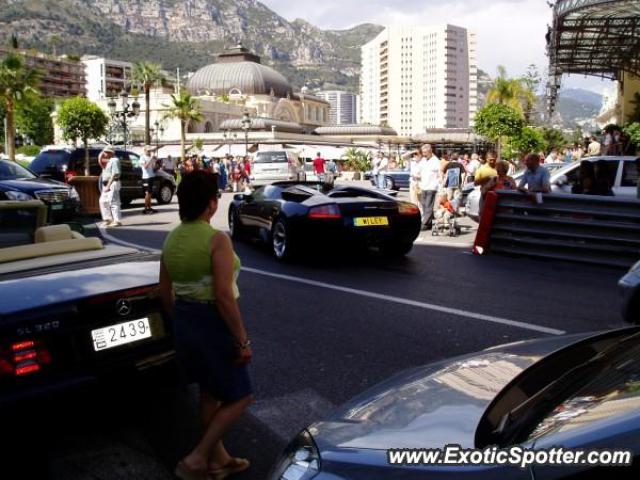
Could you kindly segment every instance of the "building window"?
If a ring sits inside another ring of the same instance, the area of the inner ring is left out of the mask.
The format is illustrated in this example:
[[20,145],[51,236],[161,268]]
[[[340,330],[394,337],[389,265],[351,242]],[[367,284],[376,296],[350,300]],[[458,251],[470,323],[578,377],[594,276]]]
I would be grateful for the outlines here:
[[212,133],[213,131],[213,124],[209,121],[208,120],[205,124],[204,129],[204,133]]

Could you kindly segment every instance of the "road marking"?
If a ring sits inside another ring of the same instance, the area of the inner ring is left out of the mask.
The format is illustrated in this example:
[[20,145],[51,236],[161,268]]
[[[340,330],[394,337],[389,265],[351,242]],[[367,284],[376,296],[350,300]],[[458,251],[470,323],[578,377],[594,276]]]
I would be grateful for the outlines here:
[[332,290],[390,302],[439,312],[462,317],[468,318],[534,331],[551,335],[562,335],[566,333],[565,331],[508,319],[468,311],[460,309],[442,306],[373,292],[335,285],[308,279],[270,272],[249,267],[242,267],[242,271],[264,276]]
[[[564,335],[566,331],[517,321],[439,305],[392,296],[346,287],[331,284],[288,275],[280,274],[248,267],[242,267],[242,271],[255,274],[318,287],[390,302],[435,311],[452,315],[484,321],[534,331],[551,335]],[[112,236],[106,232],[106,227],[97,226],[103,237],[112,242],[133,248],[137,248],[159,254],[161,251],[124,241]]]

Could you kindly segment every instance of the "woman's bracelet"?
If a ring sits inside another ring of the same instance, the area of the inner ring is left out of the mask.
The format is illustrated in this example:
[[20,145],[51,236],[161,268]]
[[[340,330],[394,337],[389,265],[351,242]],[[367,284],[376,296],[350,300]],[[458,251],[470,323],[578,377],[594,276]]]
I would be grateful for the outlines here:
[[251,342],[248,338],[245,342],[242,342],[236,341],[236,346],[241,349],[246,349],[250,347],[251,346]]

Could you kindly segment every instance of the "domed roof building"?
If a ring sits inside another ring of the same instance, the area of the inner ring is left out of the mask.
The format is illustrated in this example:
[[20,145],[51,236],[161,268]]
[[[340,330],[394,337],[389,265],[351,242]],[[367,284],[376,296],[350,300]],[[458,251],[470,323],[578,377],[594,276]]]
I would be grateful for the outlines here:
[[192,95],[268,95],[281,98],[293,96],[293,88],[283,75],[271,68],[260,63],[260,57],[251,53],[245,48],[239,45],[218,56],[218,62],[200,68],[189,80],[187,87]]
[[[253,122],[252,130],[281,128],[286,124],[289,131],[293,129],[310,133],[318,127],[328,124],[330,104],[324,100],[304,91],[295,94],[293,88],[284,76],[272,68],[262,64],[260,57],[252,53],[240,44],[218,55],[216,62],[201,68],[192,75],[187,84],[187,90],[197,99],[226,103],[232,106],[239,106],[246,110],[254,118],[267,120]],[[234,129],[235,122],[225,122],[235,117],[227,115],[218,115],[206,119],[204,123],[189,126],[189,133],[204,133],[229,129]]]

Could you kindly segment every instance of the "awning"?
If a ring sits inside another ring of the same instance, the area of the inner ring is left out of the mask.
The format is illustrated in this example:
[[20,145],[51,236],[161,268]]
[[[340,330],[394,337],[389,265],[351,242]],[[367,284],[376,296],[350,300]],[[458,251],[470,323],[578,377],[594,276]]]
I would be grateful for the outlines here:
[[297,150],[299,155],[304,158],[316,158],[318,152],[325,160],[338,160],[342,158],[345,154],[346,148],[342,147],[324,146],[309,145],[300,146]]
[[[157,154],[159,158],[165,158],[168,156],[177,157],[181,157],[181,145],[164,145],[159,148]],[[188,146],[185,147],[188,148]]]
[[[246,155],[246,146],[243,144],[223,144],[215,148],[215,146],[212,148],[208,146],[204,146],[205,155],[209,156],[218,157],[223,157],[228,154],[229,154],[235,157],[242,156]],[[255,153],[258,149],[258,144],[249,144],[249,149],[248,147],[249,154]]]

